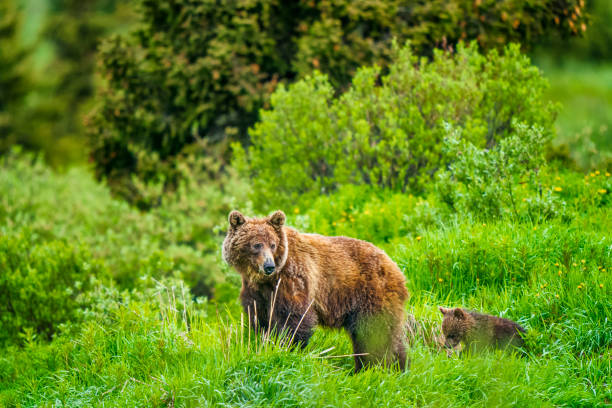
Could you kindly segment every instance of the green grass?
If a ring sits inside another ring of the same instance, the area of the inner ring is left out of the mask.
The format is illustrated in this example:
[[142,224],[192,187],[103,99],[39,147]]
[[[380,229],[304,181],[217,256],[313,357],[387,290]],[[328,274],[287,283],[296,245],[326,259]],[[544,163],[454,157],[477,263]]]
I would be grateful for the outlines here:
[[[30,332],[21,333],[21,340],[0,350],[0,406],[277,406],[384,407],[407,406],[607,406],[612,399],[612,274],[612,213],[610,179],[603,171],[591,177],[564,171],[544,176],[544,188],[558,187],[566,210],[554,218],[536,223],[505,218],[483,222],[441,211],[434,199],[357,196],[358,190],[350,189],[325,198],[329,212],[303,208],[289,217],[289,224],[326,233],[338,232],[369,239],[384,248],[404,271],[411,297],[406,307],[418,323],[409,351],[411,369],[403,374],[375,367],[354,376],[350,341],[343,332],[318,329],[306,350],[290,352],[275,338],[266,342],[241,324],[237,274],[218,264],[214,270],[199,269],[201,252],[217,258],[219,249],[194,246],[198,236],[189,221],[198,220],[196,212],[180,212],[192,208],[190,202],[180,202],[143,214],[112,198],[105,187],[94,182],[86,170],[77,168],[61,175],[21,157],[4,161],[0,177],[0,234],[9,240],[28,230],[35,243],[62,241],[68,247],[89,249],[78,262],[102,264],[116,280],[81,294],[85,307],[77,311],[78,319],[60,324],[51,342]],[[527,350],[513,353],[494,352],[449,358],[439,345],[441,316],[438,305],[467,307],[514,319],[527,328]],[[181,269],[195,268],[203,275],[225,271],[227,284],[215,300],[194,299],[184,291]],[[221,236],[227,216],[220,210],[199,221]],[[347,206],[348,214],[334,214],[334,203]],[[188,199],[197,201],[216,196],[212,191]],[[402,224],[388,230],[384,218]],[[178,248],[193,256],[177,258]],[[216,238],[204,242],[217,247]],[[178,279],[168,279],[176,268]],[[243,202],[231,203],[242,208]]]

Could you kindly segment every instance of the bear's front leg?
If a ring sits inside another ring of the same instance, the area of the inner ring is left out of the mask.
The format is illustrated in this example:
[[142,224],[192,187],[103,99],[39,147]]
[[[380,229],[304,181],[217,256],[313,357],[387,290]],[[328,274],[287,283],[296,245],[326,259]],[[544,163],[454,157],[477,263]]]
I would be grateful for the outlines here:
[[317,318],[315,313],[311,310],[282,308],[281,310],[278,310],[277,319],[279,330],[277,331],[287,338],[288,345],[292,348],[298,344],[302,349],[306,347],[313,333],[314,328],[317,323]]
[[302,349],[307,345],[317,323],[316,313],[309,308],[305,301],[297,301],[301,300],[294,295],[289,299],[279,293],[276,300],[273,303],[271,298],[266,298],[259,292],[246,289],[242,289],[241,300],[244,312],[249,317],[249,326],[259,333],[279,335],[284,336],[290,347],[299,344]]

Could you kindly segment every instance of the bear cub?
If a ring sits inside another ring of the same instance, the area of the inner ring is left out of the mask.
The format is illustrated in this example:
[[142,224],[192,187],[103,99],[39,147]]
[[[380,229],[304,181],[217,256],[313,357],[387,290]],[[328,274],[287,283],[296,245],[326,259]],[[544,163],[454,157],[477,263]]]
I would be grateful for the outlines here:
[[525,344],[521,334],[525,333],[525,329],[515,322],[508,319],[498,317],[479,313],[459,308],[451,309],[438,307],[443,315],[442,329],[445,339],[445,347],[451,350],[455,348],[461,343],[469,350],[480,350],[488,348],[499,348],[503,349],[509,346],[521,347]]
[[380,249],[368,242],[345,237],[333,237],[302,233],[285,225],[285,214],[280,210],[265,218],[248,218],[236,210],[229,213],[229,227],[222,249],[224,260],[242,276],[241,303],[252,327],[259,330],[274,329],[278,332],[287,331],[295,344],[306,346],[316,325],[344,329],[350,336],[355,356],[355,372],[360,371],[365,365],[374,364],[395,365],[404,370],[406,362],[403,328],[404,320],[404,303],[408,296],[404,276],[396,264]]

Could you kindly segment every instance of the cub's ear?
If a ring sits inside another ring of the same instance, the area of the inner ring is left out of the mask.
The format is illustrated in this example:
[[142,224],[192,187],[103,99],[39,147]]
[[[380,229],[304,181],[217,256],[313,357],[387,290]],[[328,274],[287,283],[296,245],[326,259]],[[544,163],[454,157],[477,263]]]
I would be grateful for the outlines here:
[[441,306],[439,306],[439,309],[442,314],[445,315],[451,311],[451,309],[445,308]]
[[454,311],[454,316],[459,319],[465,319],[466,317],[466,313],[463,309],[459,308],[455,308]]
[[228,217],[230,225],[234,228],[236,228],[242,225],[246,222],[246,219],[243,214],[242,215],[239,211],[233,210],[235,211],[230,212],[229,217]]
[[285,214],[280,210],[279,210],[270,215],[268,221],[272,226],[273,226],[278,228],[283,226],[285,222],[286,218]]

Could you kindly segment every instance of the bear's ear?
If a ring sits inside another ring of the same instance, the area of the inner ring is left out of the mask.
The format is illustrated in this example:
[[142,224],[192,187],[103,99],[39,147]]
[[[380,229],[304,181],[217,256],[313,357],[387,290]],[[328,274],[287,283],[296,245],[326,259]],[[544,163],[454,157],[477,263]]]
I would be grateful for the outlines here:
[[268,221],[272,226],[279,228],[283,226],[285,222],[286,218],[285,214],[280,210],[279,210],[270,215]]
[[459,319],[463,319],[462,320],[466,318],[466,313],[463,309],[459,308],[455,308],[454,311],[454,316]]
[[439,306],[439,309],[442,314],[445,315],[451,311],[451,309],[445,308],[441,306]]
[[233,210],[235,211],[230,212],[228,219],[231,226],[231,227],[236,228],[242,225],[246,222],[246,219],[243,214],[242,215],[239,211]]

